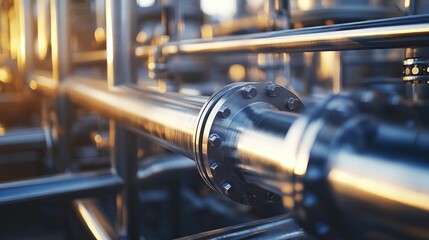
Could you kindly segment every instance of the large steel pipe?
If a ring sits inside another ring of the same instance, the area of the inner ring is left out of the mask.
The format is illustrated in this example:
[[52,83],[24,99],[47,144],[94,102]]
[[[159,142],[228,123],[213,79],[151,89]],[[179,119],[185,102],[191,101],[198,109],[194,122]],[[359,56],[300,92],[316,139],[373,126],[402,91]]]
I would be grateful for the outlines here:
[[167,55],[182,54],[232,53],[241,52],[295,52],[318,51],[358,50],[365,49],[396,48],[414,46],[426,46],[429,39],[429,26],[428,22],[429,16],[425,15],[417,17],[405,17],[394,19],[371,21],[349,24],[342,24],[312,28],[308,28],[301,30],[288,30],[275,32],[255,34],[234,37],[216,38],[209,40],[193,40],[167,43],[162,49],[162,53]]
[[297,97],[285,89],[275,84],[267,83],[251,84],[245,83],[231,84],[212,96],[203,106],[204,98],[187,97],[172,93],[164,94],[148,91],[138,91],[127,86],[108,87],[106,82],[87,79],[69,78],[61,87],[71,101],[113,119],[142,134],[169,149],[196,160],[198,170],[203,178],[210,187],[219,192],[227,195],[234,200],[250,205],[258,205],[273,201],[274,195],[259,186],[269,188],[269,184],[261,184],[260,182],[242,181],[239,172],[235,171],[235,163],[241,163],[256,166],[256,162],[270,164],[275,161],[281,163],[283,150],[281,146],[289,127],[303,108],[303,105]]
[[[257,158],[239,159],[239,166],[245,179],[265,187],[267,184],[273,191],[281,193],[285,207],[295,210],[297,219],[309,232],[321,238],[332,238],[339,235],[347,239],[401,239],[405,238],[422,239],[429,234],[426,223],[429,219],[429,180],[427,174],[429,167],[427,159],[429,152],[429,132],[416,128],[405,128],[400,125],[406,109],[393,101],[394,95],[386,97],[368,94],[355,94],[355,95],[335,97],[327,101],[320,107],[294,121],[281,145],[281,154],[273,158]],[[368,99],[377,99],[376,104]],[[395,125],[387,122],[396,121]]]
[[114,87],[108,87],[106,82],[101,80],[97,80],[74,78],[70,78],[62,85],[62,89],[70,99],[73,102],[97,112],[105,116],[113,119],[139,132],[163,146],[188,157],[193,158],[194,153],[193,149],[194,135],[198,116],[201,106],[201,102],[191,100],[194,98],[182,98],[174,94],[165,94],[148,91],[138,91],[129,87],[124,86]]
[[[426,157],[428,153],[429,134],[421,131],[388,125],[381,121],[374,120],[374,116],[402,115],[391,100],[376,98],[382,105],[362,105],[361,101],[367,101],[368,95],[355,97],[341,96],[328,100],[325,104],[303,116],[297,115],[304,107],[297,97],[285,89],[270,83],[247,84],[243,83],[229,85],[215,94],[202,106],[201,100],[193,101],[179,95],[137,91],[128,87],[107,87],[104,81],[69,79],[62,88],[72,101],[123,123],[164,146],[195,160],[201,176],[210,187],[236,201],[249,205],[259,205],[277,200],[276,193],[280,194],[286,207],[295,211],[298,220],[310,233],[323,238],[330,238],[339,235],[373,238],[372,233],[380,233],[379,229],[394,229],[398,226],[404,227],[390,232],[382,231],[388,235],[420,237],[429,234],[424,224],[419,223],[420,219],[428,220],[429,212],[428,200],[429,193],[428,180],[424,173],[429,169]],[[383,221],[372,221],[374,208]],[[354,204],[359,211],[348,208]],[[382,167],[387,172],[377,173]],[[404,191],[410,198],[403,196]],[[368,108],[375,108],[367,113]],[[409,209],[404,213],[401,209]]]

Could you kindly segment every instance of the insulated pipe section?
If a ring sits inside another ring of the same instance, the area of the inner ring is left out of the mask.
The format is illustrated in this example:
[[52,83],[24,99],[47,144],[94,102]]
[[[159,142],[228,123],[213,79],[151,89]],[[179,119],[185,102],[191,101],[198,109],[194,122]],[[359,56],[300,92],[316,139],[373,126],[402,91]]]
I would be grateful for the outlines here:
[[68,79],[60,88],[65,92],[72,102],[95,111],[102,115],[113,119],[140,133],[150,139],[173,151],[178,152],[190,158],[194,156],[193,146],[194,136],[198,116],[201,106],[201,102],[197,101],[193,102],[191,98],[181,97],[174,94],[164,94],[147,91],[142,92],[125,86],[113,87],[108,87],[105,81],[98,80],[75,78]]
[[343,24],[294,30],[289,30],[266,33],[255,34],[233,37],[215,38],[211,40],[193,40],[167,43],[162,49],[162,53],[166,55],[185,54],[231,53],[242,52],[291,52],[324,51],[353,50],[372,49],[426,46],[429,39],[429,14],[416,17],[406,17],[384,20],[360,22],[351,24]]

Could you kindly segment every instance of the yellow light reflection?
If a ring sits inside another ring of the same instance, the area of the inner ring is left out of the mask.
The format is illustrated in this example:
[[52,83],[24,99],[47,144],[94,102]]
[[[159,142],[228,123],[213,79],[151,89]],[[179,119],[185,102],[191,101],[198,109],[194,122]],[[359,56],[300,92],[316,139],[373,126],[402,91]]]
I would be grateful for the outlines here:
[[213,29],[211,25],[207,24],[206,24],[201,27],[201,34],[203,39],[209,39],[213,38]]
[[234,81],[242,81],[245,77],[246,71],[244,66],[239,64],[233,64],[229,69],[229,74],[230,78]]
[[37,89],[38,85],[38,84],[35,80],[31,80],[33,81],[30,81],[29,85],[30,89],[35,90]]
[[5,135],[6,131],[3,125],[1,123],[0,126],[0,136],[1,136]]
[[100,42],[104,42],[106,40],[106,36],[104,28],[100,27],[98,27],[94,32],[94,37],[96,41],[100,43]]
[[9,12],[10,25],[11,27],[9,28],[10,32],[10,41],[9,39],[10,45],[10,55],[12,59],[16,59],[17,55],[17,51],[19,43],[19,32],[18,30],[19,28],[17,20],[17,17],[14,10],[12,8]]
[[90,230],[92,234],[94,234],[95,239],[109,239],[109,237],[105,235],[103,230],[98,226],[100,225],[97,221],[93,216],[91,212],[86,208],[82,200],[76,200],[75,203],[77,205],[77,209],[87,226]]
[[298,2],[297,0],[298,8],[303,11],[311,9],[313,7],[314,1],[312,0],[299,0]]
[[45,59],[48,51],[50,32],[50,21],[49,0],[38,0],[37,3],[38,18],[37,23],[37,31],[38,37],[37,35],[38,56],[40,60],[41,60]]
[[145,43],[148,39],[148,34],[145,32],[140,32],[137,34],[136,41],[140,43]]
[[9,72],[5,69],[4,68],[0,68],[0,82],[5,83],[9,83],[10,81],[10,76]]
[[329,179],[334,182],[343,185],[350,189],[355,189],[364,192],[386,199],[417,208],[424,210],[429,211],[429,197],[427,193],[419,192],[413,189],[405,188],[401,186],[390,183],[384,182],[380,180],[368,178],[363,178],[360,176],[355,175],[339,170],[332,170],[329,174]]
[[165,93],[167,90],[167,83],[163,80],[158,80],[158,91],[162,93]]
[[102,142],[102,138],[101,135],[97,134],[94,136],[94,141],[98,144],[100,144]]
[[410,6],[410,0],[405,0],[404,3],[404,7],[407,8]]

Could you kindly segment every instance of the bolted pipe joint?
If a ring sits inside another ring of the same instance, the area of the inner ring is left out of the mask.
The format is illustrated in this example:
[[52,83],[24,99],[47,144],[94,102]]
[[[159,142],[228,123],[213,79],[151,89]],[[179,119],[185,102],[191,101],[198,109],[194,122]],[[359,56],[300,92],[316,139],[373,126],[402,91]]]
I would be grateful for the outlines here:
[[[247,139],[252,139],[256,142],[261,141],[255,149],[263,149],[266,143],[254,136],[247,136],[250,132],[266,131],[262,128],[268,127],[269,123],[279,121],[278,126],[282,126],[283,130],[278,131],[279,136],[269,136],[283,141],[284,137],[291,122],[295,120],[295,113],[305,108],[299,98],[283,87],[272,83],[236,83],[227,86],[211,97],[203,107],[199,115],[197,130],[195,134],[195,156],[196,164],[200,174],[206,183],[214,190],[227,196],[237,202],[247,205],[263,205],[272,203],[282,199],[273,192],[248,181],[241,171],[237,170],[243,159],[247,158],[249,154],[241,152],[239,145],[245,135]],[[284,103],[293,98],[296,108],[291,109]]]

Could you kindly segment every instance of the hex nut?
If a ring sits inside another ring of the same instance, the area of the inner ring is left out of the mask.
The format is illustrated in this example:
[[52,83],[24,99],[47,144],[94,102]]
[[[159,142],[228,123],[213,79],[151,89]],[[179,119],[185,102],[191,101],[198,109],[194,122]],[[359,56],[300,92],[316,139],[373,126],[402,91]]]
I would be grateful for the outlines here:
[[256,203],[256,195],[250,192],[247,192],[243,194],[242,199],[242,203],[246,205],[255,205]]
[[228,117],[231,113],[231,110],[226,106],[222,106],[219,110],[217,114],[218,117],[219,115],[219,117],[224,119]]
[[230,195],[232,190],[232,185],[229,183],[227,182],[222,185],[223,190],[226,195]]
[[211,134],[209,137],[208,142],[209,142],[209,146],[213,148],[219,147],[221,145],[222,141],[219,136],[220,135],[215,134]]
[[242,91],[242,94],[244,98],[249,99],[256,97],[257,93],[257,90],[255,86],[251,85],[246,85]]
[[298,107],[299,100],[295,98],[291,97],[292,98],[289,98],[287,102],[287,106],[289,110],[298,110],[299,106]]
[[281,87],[279,85],[272,83],[274,84],[270,84],[267,88],[266,94],[270,97],[278,97],[280,95],[281,91]]
[[213,175],[217,175],[220,171],[222,169],[220,169],[221,167],[219,163],[215,162],[210,165],[210,169]]

